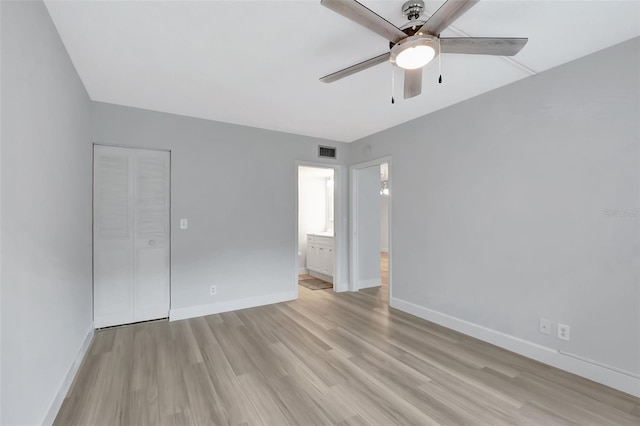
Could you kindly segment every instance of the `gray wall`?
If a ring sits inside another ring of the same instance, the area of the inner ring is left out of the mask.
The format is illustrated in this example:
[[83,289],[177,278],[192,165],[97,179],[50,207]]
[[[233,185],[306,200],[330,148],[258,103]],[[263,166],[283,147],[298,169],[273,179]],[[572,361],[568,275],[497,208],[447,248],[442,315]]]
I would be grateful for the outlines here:
[[1,180],[2,210],[1,217],[2,247],[2,299],[1,303],[2,363],[2,417],[0,421],[3,425],[25,424],[34,425],[42,422],[79,350],[92,322],[91,275],[91,184],[90,101],[42,2],[2,2],[1,45],[2,75],[2,149]]
[[[172,178],[171,309],[179,309],[294,291],[297,278],[296,234],[295,230],[296,160],[317,161],[317,144],[326,144],[338,147],[338,161],[323,161],[328,164],[348,164],[347,149],[345,144],[307,137],[101,103],[92,103],[92,138],[95,143],[172,150]],[[189,230],[179,230],[179,218],[189,218]],[[346,287],[348,272],[344,267],[337,281]],[[346,229],[341,237],[343,250],[341,256],[346,264]],[[217,295],[209,296],[210,284],[217,284]],[[346,196],[346,182],[343,178],[341,195]]]
[[[538,344],[560,349],[631,372],[640,372],[639,206],[639,38],[613,47],[356,142],[350,146],[353,164],[391,154],[393,163],[393,298],[397,298]],[[571,341],[567,343],[538,333],[539,316],[571,325]],[[367,144],[373,149],[369,156],[363,155]]]

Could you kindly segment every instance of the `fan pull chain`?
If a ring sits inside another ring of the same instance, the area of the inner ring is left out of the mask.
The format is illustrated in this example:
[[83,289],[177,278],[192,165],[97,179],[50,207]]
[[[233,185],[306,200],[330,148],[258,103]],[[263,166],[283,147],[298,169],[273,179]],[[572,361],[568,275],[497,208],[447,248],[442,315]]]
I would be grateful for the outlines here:
[[391,104],[395,104],[394,96],[395,90],[395,77],[394,79],[395,71],[393,67],[392,66],[391,81],[392,94],[391,99]]
[[442,80],[441,63],[441,45],[440,38],[438,38],[439,50],[438,54],[439,72],[439,81],[438,79],[439,84],[442,84]]

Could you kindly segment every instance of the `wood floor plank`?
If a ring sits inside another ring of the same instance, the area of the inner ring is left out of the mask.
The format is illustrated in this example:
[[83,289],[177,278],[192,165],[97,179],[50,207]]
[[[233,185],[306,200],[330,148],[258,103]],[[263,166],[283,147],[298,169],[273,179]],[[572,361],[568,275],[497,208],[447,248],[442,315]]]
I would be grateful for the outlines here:
[[551,409],[541,406],[534,402],[532,402],[524,405],[519,411],[518,423],[537,425],[547,424],[561,426],[576,426],[580,424],[565,417]]
[[339,426],[370,426],[371,424],[366,421],[362,416],[356,414],[356,415],[353,416],[337,424]]
[[[204,318],[198,318],[193,320],[194,326],[194,333],[198,340],[203,355],[204,365],[206,372],[217,395],[219,395],[223,405],[225,415],[223,424],[238,425],[248,422],[257,418],[255,413],[250,406],[246,405],[244,399],[236,395],[242,395],[241,387],[233,370],[217,340],[213,336],[208,321]],[[210,324],[222,324],[214,321]]]
[[265,384],[262,378],[249,374],[245,374],[237,378],[240,384],[244,395],[246,395],[248,403],[250,403],[255,412],[259,414],[259,424],[266,425],[288,425],[295,424],[288,411],[277,396],[274,389]]
[[176,350],[175,342],[168,327],[157,325],[151,330],[155,344],[157,355],[156,373],[157,377],[159,413],[160,417],[160,423],[172,422],[180,418],[181,410],[186,404],[185,389],[179,385],[181,376],[180,371],[180,367],[177,363]]
[[215,391],[202,364],[189,364],[182,367],[182,375],[183,385],[187,391],[188,407],[188,411],[191,413],[194,424],[222,424],[226,415],[220,396]]
[[640,419],[639,399],[390,308],[386,279],[383,275],[383,286],[354,293],[335,293],[331,290],[310,290],[299,286],[299,300],[175,322],[157,322],[97,331],[54,423],[63,426],[114,425],[224,425],[241,426],[264,425],[456,425],[639,425]]
[[516,416],[517,410],[509,406],[494,404],[487,406],[483,405],[478,396],[462,391],[465,387],[459,383],[441,383],[433,381],[427,384],[422,385],[417,389],[423,393],[423,397],[428,405],[436,408],[440,416],[446,416],[445,424],[493,425],[505,425],[516,424],[513,420]]

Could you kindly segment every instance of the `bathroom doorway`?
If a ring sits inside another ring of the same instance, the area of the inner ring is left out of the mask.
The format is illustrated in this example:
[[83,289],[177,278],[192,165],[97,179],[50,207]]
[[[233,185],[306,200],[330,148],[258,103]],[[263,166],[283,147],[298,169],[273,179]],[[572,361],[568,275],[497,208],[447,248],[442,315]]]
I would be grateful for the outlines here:
[[299,165],[297,171],[298,211],[297,224],[297,284],[307,290],[315,291],[322,290],[335,290],[336,262],[336,198],[335,184],[336,172],[334,168],[311,165]]

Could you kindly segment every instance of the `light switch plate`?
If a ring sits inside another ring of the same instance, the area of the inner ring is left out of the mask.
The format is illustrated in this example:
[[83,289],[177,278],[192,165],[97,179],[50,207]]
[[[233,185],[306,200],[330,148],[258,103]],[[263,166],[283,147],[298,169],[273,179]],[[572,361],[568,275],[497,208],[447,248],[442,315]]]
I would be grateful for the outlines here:
[[180,229],[187,229],[188,227],[188,219],[180,219]]
[[550,320],[544,318],[540,318],[539,323],[539,332],[546,335],[550,335],[551,331],[551,324]]

